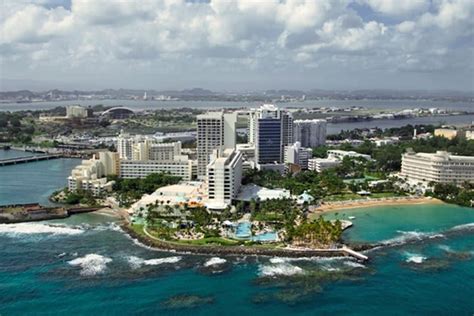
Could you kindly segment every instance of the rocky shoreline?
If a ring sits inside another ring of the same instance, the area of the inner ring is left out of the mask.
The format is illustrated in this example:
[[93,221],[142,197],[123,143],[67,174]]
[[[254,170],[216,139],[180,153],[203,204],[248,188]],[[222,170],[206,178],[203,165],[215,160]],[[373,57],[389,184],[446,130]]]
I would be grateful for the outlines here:
[[[305,257],[330,257],[351,256],[348,252],[343,249],[313,250],[281,249],[260,248],[248,246],[210,246],[184,245],[151,239],[137,233],[126,223],[121,225],[122,229],[133,238],[145,245],[159,250],[197,254],[202,255],[240,255],[263,256],[292,257],[290,258]],[[359,245],[356,250],[363,250],[371,248],[373,247],[370,245]]]

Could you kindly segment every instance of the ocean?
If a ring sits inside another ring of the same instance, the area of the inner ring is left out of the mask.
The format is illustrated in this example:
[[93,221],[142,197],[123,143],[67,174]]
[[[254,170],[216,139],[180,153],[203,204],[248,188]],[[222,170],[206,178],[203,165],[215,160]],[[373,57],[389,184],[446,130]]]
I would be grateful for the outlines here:
[[[244,256],[203,256],[151,250],[127,236],[113,217],[96,214],[81,214],[64,220],[4,225],[0,227],[0,315],[119,315],[312,315],[331,314],[370,315],[473,315],[474,309],[474,209],[444,204],[438,205],[387,206],[340,211],[327,214],[329,218],[355,216],[354,226],[344,233],[344,238],[353,242],[367,242],[382,243],[382,247],[366,252],[371,261],[363,263],[347,258],[305,258],[297,259]],[[75,161],[52,160],[14,166],[0,167],[0,204],[37,201],[53,189],[62,187]],[[25,188],[10,186],[13,181],[19,184],[23,183]],[[47,170],[55,170],[54,176],[48,176]],[[37,168],[45,172],[30,173]]]

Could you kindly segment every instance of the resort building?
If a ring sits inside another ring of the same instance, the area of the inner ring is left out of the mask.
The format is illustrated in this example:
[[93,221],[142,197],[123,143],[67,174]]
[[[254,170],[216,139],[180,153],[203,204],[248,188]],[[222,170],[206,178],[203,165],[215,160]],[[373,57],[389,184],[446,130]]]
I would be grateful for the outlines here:
[[314,158],[308,160],[308,169],[314,171],[321,172],[328,169],[336,167],[342,163],[341,160],[334,158]]
[[303,169],[308,169],[308,161],[312,156],[312,148],[303,148],[299,142],[295,142],[294,144],[284,147],[284,164],[294,164],[298,165]]
[[178,206],[199,207],[204,206],[203,197],[205,195],[205,191],[203,182],[193,181],[185,181],[178,184],[161,187],[151,194],[145,194],[140,200],[133,204],[129,210],[129,213],[133,213],[139,211],[144,211],[151,205],[168,205],[173,206],[180,205]]
[[223,151],[215,150],[214,152],[212,161],[208,164],[207,169],[208,199],[209,200],[207,206],[211,209],[225,209],[237,195],[239,192],[241,186],[242,172],[242,155],[240,152],[233,149],[227,149]]
[[167,173],[174,176],[181,177],[182,180],[189,180],[193,179],[193,170],[195,170],[195,161],[191,160],[185,155],[178,156],[174,156],[174,160],[161,161],[157,160],[120,160],[120,172],[119,174],[121,178],[126,178],[130,179],[135,178],[143,178],[153,173]]
[[434,136],[443,137],[449,139],[453,139],[458,135],[458,131],[453,129],[445,128],[439,128],[434,130]]
[[204,178],[206,175],[206,168],[210,161],[210,157],[215,149],[234,149],[236,142],[236,130],[235,125],[237,121],[237,113],[210,112],[208,113],[197,116],[197,145],[198,175],[199,178]]
[[290,191],[286,189],[271,189],[263,187],[253,184],[250,184],[242,186],[241,190],[236,199],[236,200],[249,202],[253,200],[256,201],[262,201],[276,199],[287,199],[292,198]]
[[353,151],[335,150],[328,150],[327,155],[328,153],[328,158],[333,158],[337,159],[342,160],[346,157],[353,158],[363,158],[367,160],[371,160],[371,156],[369,155],[361,154]]
[[132,144],[132,156],[133,160],[139,160],[144,161],[148,160],[163,161],[173,161],[175,157],[181,154],[181,142],[162,143],[158,143],[153,140],[146,139],[146,140]]
[[294,136],[293,138],[294,142],[300,142],[302,147],[308,147],[312,148],[324,145],[326,141],[327,125],[327,121],[320,119],[315,119],[311,120],[296,120],[293,122],[294,130]]
[[431,182],[442,183],[451,183],[460,184],[466,181],[474,184],[474,157],[468,156],[456,156],[444,151],[438,151],[435,153],[417,153],[410,151],[402,155],[402,163],[401,176],[405,177],[410,181],[423,182],[427,183]]
[[118,161],[118,157],[116,153],[108,152],[100,152],[98,160],[95,155],[92,159],[82,161],[80,165],[75,167],[71,172],[71,174],[68,178],[68,187],[69,191],[85,190],[90,191],[95,195],[99,195],[104,192],[112,190],[113,181],[107,181],[106,176],[111,175],[116,175]]

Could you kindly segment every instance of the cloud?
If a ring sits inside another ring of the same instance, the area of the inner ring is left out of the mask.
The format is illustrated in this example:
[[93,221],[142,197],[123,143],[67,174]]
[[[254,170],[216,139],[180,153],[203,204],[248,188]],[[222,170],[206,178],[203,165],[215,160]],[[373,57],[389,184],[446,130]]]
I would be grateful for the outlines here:
[[[81,78],[98,70],[112,84],[126,84],[126,78],[133,78],[135,84],[149,84],[150,76],[155,75],[163,80],[175,77],[175,82],[205,82],[221,84],[227,79],[242,82],[262,80],[268,84],[281,82],[274,78],[281,75],[297,78],[291,82],[324,82],[324,72],[337,72],[352,71],[359,76],[400,72],[434,72],[440,77],[455,72],[464,73],[466,78],[465,88],[472,86],[473,77],[466,72],[473,68],[472,48],[474,24],[471,0],[331,0],[305,1],[301,0],[235,1],[220,0],[202,1],[168,0],[118,1],[96,0],[76,0],[62,2],[57,0],[25,1],[4,0],[0,23],[0,52],[2,56],[3,76],[16,77],[20,74],[33,77],[58,78],[67,73]],[[370,10],[365,13],[354,10],[353,4],[364,5]],[[348,85],[360,79],[347,75],[341,82]],[[116,76],[124,72],[129,76]]]
[[397,16],[408,15],[425,11],[429,9],[430,5],[430,0],[366,0],[362,2],[370,6],[374,11],[384,14],[392,16]]

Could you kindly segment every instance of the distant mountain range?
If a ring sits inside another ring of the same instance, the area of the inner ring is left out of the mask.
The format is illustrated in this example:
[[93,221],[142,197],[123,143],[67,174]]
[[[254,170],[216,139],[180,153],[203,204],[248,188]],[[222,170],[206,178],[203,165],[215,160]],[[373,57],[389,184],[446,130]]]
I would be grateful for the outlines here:
[[194,89],[176,90],[161,90],[163,91],[144,89],[109,89],[94,91],[88,91],[74,90],[70,91],[57,89],[45,91],[36,91],[24,90],[0,92],[0,100],[9,101],[19,101],[23,102],[34,101],[42,101],[69,100],[89,98],[108,99],[143,99],[146,93],[146,98],[155,98],[164,96],[186,100],[216,100],[255,101],[278,100],[282,101],[290,99],[319,99],[323,98],[328,99],[421,99],[444,100],[474,101],[474,92],[452,91],[453,90],[436,91],[414,90],[405,91],[393,90],[329,90],[315,89],[307,91],[299,90],[288,90],[284,89],[260,91],[232,92],[217,92],[200,88],[192,88]]

